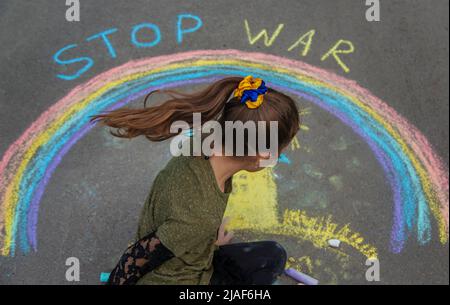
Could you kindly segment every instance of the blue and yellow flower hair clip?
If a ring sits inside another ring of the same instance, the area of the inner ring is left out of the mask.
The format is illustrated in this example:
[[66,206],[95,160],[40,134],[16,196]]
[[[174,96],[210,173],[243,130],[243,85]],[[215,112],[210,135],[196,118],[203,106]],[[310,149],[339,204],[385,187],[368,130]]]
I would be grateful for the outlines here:
[[239,83],[238,87],[235,92],[234,97],[240,97],[240,102],[244,104],[245,103],[248,108],[253,109],[258,108],[262,104],[264,95],[268,90],[266,86],[264,81],[260,78],[254,78],[250,75],[248,75]]

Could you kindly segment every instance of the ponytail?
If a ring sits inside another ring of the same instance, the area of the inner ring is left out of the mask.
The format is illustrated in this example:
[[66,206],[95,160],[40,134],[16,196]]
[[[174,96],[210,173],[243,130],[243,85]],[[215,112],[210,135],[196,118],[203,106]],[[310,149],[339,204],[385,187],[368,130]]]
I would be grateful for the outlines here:
[[[112,135],[122,138],[132,138],[143,135],[151,141],[162,141],[177,135],[170,132],[170,127],[173,122],[180,120],[187,122],[192,126],[193,113],[201,113],[203,122],[218,118],[222,112],[227,101],[242,79],[241,77],[228,77],[215,82],[203,90],[195,93],[189,94],[182,93],[171,90],[156,90],[149,93],[144,100],[144,108],[140,109],[118,109],[105,113],[92,116],[90,122],[98,121],[104,125],[118,129],[115,131],[109,131]],[[152,106],[147,108],[146,103],[151,94],[156,92],[166,93],[172,97],[160,105]]]

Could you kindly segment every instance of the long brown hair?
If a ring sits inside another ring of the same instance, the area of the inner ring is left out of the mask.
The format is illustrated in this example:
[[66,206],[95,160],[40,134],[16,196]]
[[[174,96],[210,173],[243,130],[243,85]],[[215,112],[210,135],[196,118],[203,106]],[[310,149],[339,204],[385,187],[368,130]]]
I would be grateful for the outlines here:
[[[191,127],[193,123],[193,113],[201,113],[202,122],[217,120],[221,122],[228,121],[236,122],[259,121],[278,121],[278,132],[279,148],[288,145],[299,129],[299,114],[295,101],[290,97],[270,87],[264,96],[264,100],[261,106],[255,109],[250,109],[240,102],[238,97],[230,97],[243,78],[239,77],[226,77],[211,84],[204,89],[191,94],[182,93],[171,90],[156,90],[147,95],[144,101],[144,108],[138,109],[118,109],[105,113],[92,116],[91,122],[98,121],[103,124],[118,129],[110,132],[113,136],[124,138],[133,138],[141,135],[152,141],[162,141],[177,135],[170,132],[170,127],[173,122],[180,120],[189,123]],[[159,105],[146,107],[146,103],[151,94],[158,92],[167,93],[172,98]]]

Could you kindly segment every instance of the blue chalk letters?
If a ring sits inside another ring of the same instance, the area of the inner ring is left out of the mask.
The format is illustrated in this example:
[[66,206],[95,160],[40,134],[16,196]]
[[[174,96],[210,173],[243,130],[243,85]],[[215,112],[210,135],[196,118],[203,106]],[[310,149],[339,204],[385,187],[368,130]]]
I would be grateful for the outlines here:
[[[178,44],[181,44],[183,40],[183,34],[187,33],[191,33],[197,31],[202,25],[202,21],[199,17],[189,14],[182,14],[178,16],[177,25],[177,40]],[[197,22],[195,27],[191,28],[183,29],[183,20],[186,19],[193,19]]]
[[[73,80],[78,78],[92,68],[95,62],[93,58],[86,56],[70,58],[67,58],[71,52],[79,46],[76,44],[70,44],[57,51],[53,56],[53,61],[57,64],[66,67],[70,65],[84,63],[84,66],[72,74],[58,74],[55,76],[63,80]],[[138,48],[150,48],[156,46],[161,42],[162,36],[160,28],[156,24],[150,23],[141,23],[132,27],[130,35],[132,45]],[[184,35],[198,31],[202,27],[203,23],[200,17],[190,14],[181,14],[177,16],[176,29],[176,34],[177,44],[182,44]],[[93,42],[96,40],[101,40],[106,47],[106,49],[112,59],[118,58],[117,52],[111,41],[111,37],[114,33],[118,32],[118,28],[111,28],[85,38],[87,42]],[[186,26],[186,22],[195,22],[194,26]]]
[[[143,23],[133,27],[131,34],[131,41],[136,47],[143,48],[156,46],[161,40],[161,33],[159,28],[157,25],[149,23]],[[149,42],[143,42],[138,40],[137,37],[138,32],[143,32],[142,29],[149,29],[154,32],[155,38],[153,41]]]
[[116,52],[109,39],[107,35],[117,32],[117,30],[116,28],[112,28],[94,35],[87,38],[86,41],[90,41],[94,40],[98,38],[102,38],[112,58],[116,58],[117,56]]
[[64,80],[73,80],[79,77],[84,73],[88,71],[93,65],[94,64],[94,60],[92,58],[88,57],[80,57],[66,60],[60,59],[60,55],[67,50],[69,50],[77,47],[77,44],[73,44],[66,46],[61,49],[54,54],[53,59],[57,64],[63,65],[67,65],[82,62],[86,62],[86,63],[83,68],[82,68],[72,75],[57,74],[57,77]]

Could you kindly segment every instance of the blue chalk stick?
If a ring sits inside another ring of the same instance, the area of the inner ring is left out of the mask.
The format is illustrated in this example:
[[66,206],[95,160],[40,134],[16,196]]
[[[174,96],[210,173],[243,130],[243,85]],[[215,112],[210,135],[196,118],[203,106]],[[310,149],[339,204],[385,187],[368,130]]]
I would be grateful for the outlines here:
[[111,273],[107,273],[103,272],[100,275],[100,281],[103,282],[107,282],[109,278],[110,274]]
[[282,154],[281,153],[278,160],[280,163],[291,164],[291,162],[289,158],[286,156],[288,155]]
[[292,268],[289,268],[285,270],[285,272],[286,274],[291,277],[297,281],[302,283],[306,285],[318,285],[319,281],[318,280],[311,277]]

